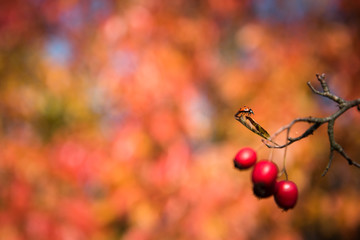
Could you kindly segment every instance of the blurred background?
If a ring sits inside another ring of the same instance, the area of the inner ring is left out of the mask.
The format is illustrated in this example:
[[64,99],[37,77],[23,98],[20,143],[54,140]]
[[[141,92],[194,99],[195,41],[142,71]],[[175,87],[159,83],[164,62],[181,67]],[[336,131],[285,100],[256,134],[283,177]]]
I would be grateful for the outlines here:
[[[326,177],[320,177],[328,162],[329,148],[326,125],[309,137],[289,146],[286,165],[290,180],[297,183],[300,193],[297,206],[288,212],[281,211],[271,199],[259,200],[253,195],[249,171],[236,171],[232,161],[238,149],[247,146],[256,149],[259,159],[268,159],[271,151],[262,144],[259,138],[232,117],[240,107],[247,105],[254,110],[256,120],[271,134],[297,117],[326,117],[338,109],[334,103],[312,93],[305,82],[309,81],[320,90],[315,73],[326,73],[331,91],[348,100],[360,97],[360,2],[347,0],[316,1],[306,0],[282,1],[260,0],[198,0],[194,1],[132,0],[6,0],[0,2],[0,239],[12,240],[33,239],[77,240],[150,239],[360,239],[360,170],[350,166],[336,152],[332,167]],[[353,160],[360,160],[360,113],[353,107],[335,122],[335,138]],[[274,150],[273,159],[281,169],[283,150]],[[309,126],[301,124],[291,130],[294,137]]]

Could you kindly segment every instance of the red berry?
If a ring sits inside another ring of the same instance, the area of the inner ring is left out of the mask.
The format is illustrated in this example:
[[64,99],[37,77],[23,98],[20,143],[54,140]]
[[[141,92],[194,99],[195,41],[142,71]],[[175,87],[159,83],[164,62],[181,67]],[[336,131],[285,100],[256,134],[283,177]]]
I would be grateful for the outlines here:
[[274,193],[276,180],[278,172],[278,169],[276,165],[272,162],[266,160],[262,160],[255,164],[252,174],[253,190],[254,194],[258,197],[260,198],[264,198],[269,197]]
[[242,148],[236,155],[234,159],[234,166],[239,169],[244,170],[242,169],[247,169],[251,167],[255,164],[257,157],[256,153],[252,148],[246,147],[244,148]]
[[279,207],[285,210],[291,209],[295,207],[297,201],[298,195],[298,191],[297,187],[295,183],[291,181],[280,181],[276,183],[274,197],[275,201]]

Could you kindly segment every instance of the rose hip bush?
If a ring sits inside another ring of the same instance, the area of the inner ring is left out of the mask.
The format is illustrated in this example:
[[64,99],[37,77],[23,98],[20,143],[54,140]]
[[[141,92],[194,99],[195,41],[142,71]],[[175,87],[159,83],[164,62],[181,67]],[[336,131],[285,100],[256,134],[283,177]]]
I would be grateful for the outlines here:
[[274,195],[274,199],[278,207],[286,211],[295,207],[298,197],[298,190],[296,185],[294,182],[286,180],[278,181],[278,167],[274,162],[266,160],[262,160],[256,163],[257,158],[257,154],[253,149],[248,147],[244,147],[238,151],[233,160],[235,168],[242,170],[248,169],[253,167],[252,172],[251,178],[253,185],[253,192],[256,197],[260,198],[267,198]]

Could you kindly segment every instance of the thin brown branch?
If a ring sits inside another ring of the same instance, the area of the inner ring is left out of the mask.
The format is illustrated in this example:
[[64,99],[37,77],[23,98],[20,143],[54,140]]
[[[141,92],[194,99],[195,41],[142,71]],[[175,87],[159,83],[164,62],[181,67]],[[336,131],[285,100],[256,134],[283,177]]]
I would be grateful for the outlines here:
[[320,83],[323,89],[323,92],[317,90],[312,86],[310,82],[307,82],[308,85],[314,93],[328,98],[334,101],[340,105],[340,107],[347,101],[331,93],[325,80],[325,74],[320,74],[322,75],[316,74],[316,76]]
[[345,152],[341,145],[336,142],[334,138],[334,126],[335,120],[331,120],[333,121],[329,121],[328,126],[328,133],[330,144],[330,159],[328,164],[325,170],[322,175],[323,176],[325,176],[329,169],[331,165],[331,163],[333,156],[333,151],[337,151],[338,152],[347,160],[349,165],[353,165],[360,168],[360,164],[357,163],[351,160],[350,158]]
[[334,126],[335,120],[332,120],[328,122],[328,133],[330,144],[330,154],[328,163],[322,175],[323,176],[325,176],[330,168],[332,163],[333,158],[334,146],[336,144],[334,138]]
[[[316,122],[311,126],[301,135],[295,138],[289,137],[287,137],[287,143],[282,145],[272,145],[267,143],[266,140],[262,140],[267,147],[272,148],[283,148],[288,146],[295,142],[300,140],[310,135],[312,135],[315,130],[320,127],[323,123],[318,123]],[[285,127],[286,128],[282,128],[281,132],[285,130],[286,130],[289,132],[292,126],[297,122],[300,122],[298,121],[294,122],[293,122]],[[309,122],[308,119],[302,119],[304,123],[305,122]]]
[[[322,175],[325,176],[331,166],[333,158],[333,152],[336,151],[340,153],[348,162],[349,164],[360,168],[360,164],[351,160],[349,156],[345,152],[341,145],[336,142],[334,138],[334,126],[335,120],[345,112],[351,108],[356,106],[360,111],[360,98],[351,101],[347,101],[342,98],[337,96],[330,92],[329,88],[325,80],[325,74],[317,74],[316,76],[320,83],[323,91],[319,91],[314,88],[309,82],[307,83],[310,88],[314,93],[327,98],[339,104],[339,110],[327,117],[321,118],[311,117],[294,119],[290,124],[284,126],[272,135],[270,139],[274,139],[281,133],[287,130],[286,143],[282,145],[277,145],[270,143],[266,140],[263,140],[263,143],[269,148],[283,148],[289,146],[291,144],[311,135],[324,123],[328,123],[328,134],[330,145],[330,152],[329,161]],[[303,133],[297,137],[289,137],[289,133],[294,124],[299,122],[306,122],[313,125],[306,129]]]
[[333,158],[333,154],[334,150],[332,149],[330,149],[330,154],[328,163],[325,169],[322,174],[322,178],[323,177],[326,175],[330,168],[332,163]]
[[323,73],[324,74],[319,75],[321,74],[316,74],[316,76],[322,87],[324,92],[330,92],[327,84],[325,80],[325,74]]

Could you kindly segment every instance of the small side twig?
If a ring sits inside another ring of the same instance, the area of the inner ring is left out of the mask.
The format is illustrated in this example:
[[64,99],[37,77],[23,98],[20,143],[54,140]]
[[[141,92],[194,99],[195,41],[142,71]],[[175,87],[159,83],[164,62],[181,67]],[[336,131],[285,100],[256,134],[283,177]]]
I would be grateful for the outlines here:
[[[327,117],[323,118],[317,118],[313,117],[301,118],[294,119],[291,123],[281,128],[270,137],[273,139],[282,132],[286,130],[287,134],[286,143],[282,145],[277,145],[270,143],[265,140],[262,142],[269,148],[283,148],[288,146],[310,135],[322,125],[325,123],[328,123],[328,134],[330,145],[330,152],[329,161],[322,175],[325,176],[331,166],[333,158],[333,152],[336,151],[347,160],[349,164],[354,166],[360,168],[360,164],[350,159],[350,158],[345,152],[341,145],[336,142],[334,138],[334,126],[335,120],[345,112],[351,108],[356,106],[360,111],[360,98],[350,101],[348,101],[330,92],[329,88],[325,80],[325,74],[315,74],[320,83],[323,91],[318,91],[312,86],[310,82],[307,83],[311,90],[316,94],[330,99],[335,102],[339,105],[339,110]],[[299,136],[294,138],[289,136],[290,130],[294,124],[299,122],[306,122],[312,125],[307,129]]]
[[316,74],[316,76],[320,83],[323,89],[323,92],[321,92],[317,90],[312,86],[310,82],[307,82],[308,85],[314,93],[328,98],[336,102],[341,106],[344,104],[345,104],[346,100],[342,99],[342,98],[335,95],[331,93],[327,84],[325,80],[325,75],[324,73],[320,75],[318,74]]

